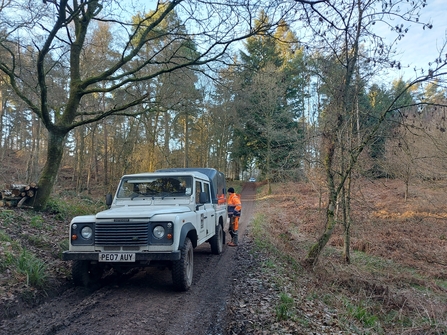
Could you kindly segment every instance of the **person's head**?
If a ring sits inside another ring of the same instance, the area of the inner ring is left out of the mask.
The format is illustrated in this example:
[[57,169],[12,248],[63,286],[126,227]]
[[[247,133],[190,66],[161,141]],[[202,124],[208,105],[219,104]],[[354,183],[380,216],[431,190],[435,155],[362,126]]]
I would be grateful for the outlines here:
[[234,188],[230,187],[228,190],[228,193],[234,193]]

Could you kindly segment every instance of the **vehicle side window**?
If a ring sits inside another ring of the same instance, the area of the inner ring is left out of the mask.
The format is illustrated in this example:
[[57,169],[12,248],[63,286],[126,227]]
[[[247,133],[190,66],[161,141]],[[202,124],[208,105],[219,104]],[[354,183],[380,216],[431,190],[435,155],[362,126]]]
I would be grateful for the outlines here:
[[204,183],[203,186],[204,186],[204,190],[203,190],[207,195],[207,203],[209,203],[211,198],[210,187],[210,185],[206,183]]
[[196,204],[199,204],[200,202],[200,193],[202,189],[201,188],[201,183],[200,181],[196,181],[195,186],[195,200]]

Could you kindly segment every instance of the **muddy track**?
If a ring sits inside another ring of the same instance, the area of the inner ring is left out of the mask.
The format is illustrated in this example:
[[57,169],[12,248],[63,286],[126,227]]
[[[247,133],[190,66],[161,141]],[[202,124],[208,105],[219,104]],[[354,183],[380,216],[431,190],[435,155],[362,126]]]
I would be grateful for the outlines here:
[[[190,290],[184,293],[173,291],[171,273],[168,269],[147,268],[119,277],[113,275],[107,276],[101,286],[94,291],[70,285],[58,296],[50,299],[32,310],[24,310],[16,317],[3,321],[0,327],[0,334],[40,334],[68,334],[73,335],[114,334],[121,335],[128,334],[173,335],[184,334],[199,335],[203,334],[212,335],[226,334],[228,305],[231,300],[233,273],[237,248],[225,247],[222,255],[212,255],[210,246],[207,242],[194,250],[194,273],[193,284]],[[254,183],[246,183],[242,193],[243,210],[240,222],[240,240],[244,236],[244,232],[253,214],[256,188]]]

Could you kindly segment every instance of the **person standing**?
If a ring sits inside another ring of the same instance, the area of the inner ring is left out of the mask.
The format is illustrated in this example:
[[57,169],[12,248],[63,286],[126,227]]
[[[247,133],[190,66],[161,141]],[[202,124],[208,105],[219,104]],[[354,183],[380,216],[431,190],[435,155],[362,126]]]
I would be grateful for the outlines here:
[[230,187],[228,190],[228,200],[227,204],[228,216],[230,219],[229,233],[230,233],[232,240],[228,242],[228,246],[238,246],[238,226],[242,208],[241,203],[240,196],[234,192],[234,188]]

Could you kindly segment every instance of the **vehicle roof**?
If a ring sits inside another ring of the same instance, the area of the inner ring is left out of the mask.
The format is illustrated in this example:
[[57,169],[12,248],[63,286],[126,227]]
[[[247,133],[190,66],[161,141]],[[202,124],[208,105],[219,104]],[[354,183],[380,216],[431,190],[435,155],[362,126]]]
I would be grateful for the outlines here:
[[171,168],[159,169],[155,171],[158,172],[185,172],[196,171],[202,173],[206,175],[211,179],[215,179],[216,175],[220,175],[224,177],[223,173],[213,168],[207,168],[195,167],[193,168]]
[[133,174],[127,174],[122,176],[122,178],[137,177],[143,178],[148,177],[153,177],[174,176],[193,176],[197,178],[202,179],[209,181],[209,179],[205,174],[195,171],[192,170],[188,171],[182,171],[152,172],[148,172]]

